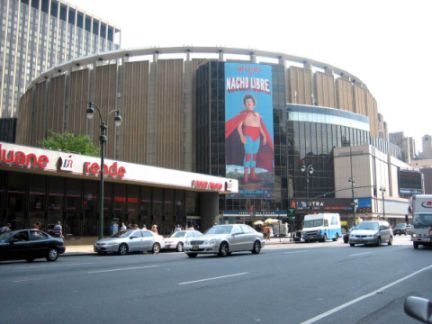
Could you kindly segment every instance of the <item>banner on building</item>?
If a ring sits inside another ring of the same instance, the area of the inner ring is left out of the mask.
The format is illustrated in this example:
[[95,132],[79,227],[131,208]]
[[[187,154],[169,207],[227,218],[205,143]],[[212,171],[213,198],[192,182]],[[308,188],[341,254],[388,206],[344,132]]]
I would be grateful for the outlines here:
[[238,63],[225,63],[225,129],[226,177],[239,179],[239,193],[235,198],[269,198],[273,197],[274,177],[274,160],[273,109],[272,78],[271,66],[258,64]]

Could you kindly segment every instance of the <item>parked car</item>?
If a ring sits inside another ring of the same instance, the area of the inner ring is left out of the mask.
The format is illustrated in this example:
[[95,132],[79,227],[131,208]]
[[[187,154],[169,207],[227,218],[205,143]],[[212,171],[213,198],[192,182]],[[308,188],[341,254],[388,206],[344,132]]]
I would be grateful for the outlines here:
[[343,234],[343,241],[344,243],[348,243],[349,242],[349,238],[350,234],[355,228],[355,226],[352,227]]
[[183,252],[184,248],[184,244],[185,240],[191,238],[195,238],[203,235],[200,231],[194,230],[179,230],[181,231],[174,232],[169,238],[165,238],[164,241],[165,245],[164,249],[171,250],[176,250],[179,252]]
[[163,237],[148,230],[129,230],[118,232],[110,237],[101,239],[95,242],[93,250],[99,254],[116,253],[123,256],[129,252],[146,252],[159,253],[164,246]]
[[23,259],[30,262],[37,258],[45,258],[49,261],[56,261],[59,255],[65,252],[64,242],[62,238],[53,237],[46,233],[37,229],[23,229],[19,230],[6,232],[0,234],[0,260],[16,260]]
[[407,224],[405,223],[397,223],[393,230],[394,235],[407,235]]
[[250,226],[243,224],[231,224],[229,225],[216,225],[212,227],[202,236],[197,238],[187,239],[184,246],[184,252],[191,258],[195,257],[199,254],[216,254],[220,256],[229,256],[232,252],[245,251],[250,251],[254,254],[260,254],[261,248],[265,245],[263,234],[258,232]]
[[371,244],[379,246],[383,243],[387,243],[388,245],[392,245],[393,239],[393,233],[391,227],[387,221],[364,221],[359,224],[356,227],[350,234],[349,239],[349,243],[352,248],[356,244],[363,244],[367,245]]

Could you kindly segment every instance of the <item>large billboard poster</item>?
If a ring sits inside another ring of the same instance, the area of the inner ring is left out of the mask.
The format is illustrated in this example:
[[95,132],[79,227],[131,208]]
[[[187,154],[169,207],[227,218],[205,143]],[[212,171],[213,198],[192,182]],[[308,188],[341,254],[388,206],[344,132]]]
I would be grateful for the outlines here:
[[271,66],[258,64],[238,63],[225,63],[225,131],[226,177],[239,179],[239,194],[235,197],[244,198],[269,198],[273,197],[274,177],[274,147],[272,81],[272,73]]

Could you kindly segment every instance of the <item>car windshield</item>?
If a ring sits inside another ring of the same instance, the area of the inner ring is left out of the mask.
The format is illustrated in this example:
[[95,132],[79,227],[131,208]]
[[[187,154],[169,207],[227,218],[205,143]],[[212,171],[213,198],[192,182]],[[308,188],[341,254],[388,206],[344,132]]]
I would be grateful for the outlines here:
[[316,219],[314,220],[308,220],[304,221],[304,228],[309,228],[323,226],[323,219]]
[[9,239],[10,235],[10,232],[3,232],[5,233],[1,233],[0,236],[0,242],[5,242]]
[[111,236],[113,238],[122,238],[127,237],[134,231],[130,230],[126,230],[128,231],[120,231],[116,233]]
[[413,218],[413,224],[414,228],[426,228],[432,226],[432,214],[415,214]]
[[214,226],[207,231],[206,234],[230,234],[233,227],[233,226],[224,225],[222,226]]
[[377,223],[372,223],[364,222],[357,225],[356,229],[363,230],[379,230],[379,224]]
[[174,233],[174,235],[173,233],[171,237],[174,238],[180,238],[185,236],[186,235],[186,231],[178,231]]

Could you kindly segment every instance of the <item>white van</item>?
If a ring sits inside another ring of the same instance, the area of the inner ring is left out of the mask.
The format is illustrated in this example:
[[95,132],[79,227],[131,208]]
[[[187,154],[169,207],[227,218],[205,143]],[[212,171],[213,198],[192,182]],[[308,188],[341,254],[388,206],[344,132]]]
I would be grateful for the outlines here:
[[419,245],[424,245],[432,246],[432,195],[416,195],[412,197],[413,226],[412,233],[412,240],[414,249],[417,249]]
[[302,235],[302,237],[305,242],[318,241],[324,242],[328,240],[336,241],[342,234],[340,219],[340,215],[337,213],[321,213],[317,214],[309,214],[304,216]]

